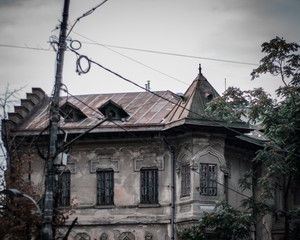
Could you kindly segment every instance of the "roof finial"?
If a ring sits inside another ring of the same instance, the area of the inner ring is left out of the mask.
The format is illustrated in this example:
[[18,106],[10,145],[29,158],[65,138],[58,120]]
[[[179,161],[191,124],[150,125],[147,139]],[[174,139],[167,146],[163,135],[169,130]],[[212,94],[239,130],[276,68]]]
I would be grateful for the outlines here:
[[202,72],[201,64],[199,64],[199,74],[203,74],[202,73],[201,70]]

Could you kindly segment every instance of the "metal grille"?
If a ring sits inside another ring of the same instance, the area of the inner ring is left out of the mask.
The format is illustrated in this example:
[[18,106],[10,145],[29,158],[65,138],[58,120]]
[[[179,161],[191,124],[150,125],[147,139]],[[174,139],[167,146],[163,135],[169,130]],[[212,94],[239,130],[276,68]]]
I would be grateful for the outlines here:
[[97,204],[100,205],[110,205],[114,204],[113,200],[114,196],[114,177],[113,179],[114,172],[112,171],[98,171],[97,174]]
[[58,188],[58,205],[61,206],[69,206],[70,204],[70,172],[63,172],[63,173],[59,175]]
[[141,203],[144,204],[154,204],[158,203],[158,170],[156,169],[153,169],[149,170],[141,170]]
[[181,196],[189,196],[190,194],[190,165],[183,165],[181,168]]
[[216,196],[217,194],[217,165],[215,164],[207,164],[201,163],[200,166],[200,193],[201,195],[212,196]]

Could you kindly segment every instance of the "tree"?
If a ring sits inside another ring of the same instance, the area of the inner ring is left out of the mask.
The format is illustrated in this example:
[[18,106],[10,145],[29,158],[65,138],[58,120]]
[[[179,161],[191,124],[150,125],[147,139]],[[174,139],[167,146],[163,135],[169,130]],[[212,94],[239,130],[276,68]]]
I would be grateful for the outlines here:
[[[6,133],[6,123],[7,113],[11,105],[16,102],[16,98],[23,88],[23,87],[12,90],[11,91],[8,84],[5,91],[0,98],[0,118],[2,123],[1,128],[2,135],[0,145],[1,143],[0,190],[5,188],[12,189],[17,189],[31,197],[37,201],[40,197],[30,183],[30,177],[31,171],[29,167],[32,160],[32,152],[29,148],[25,149],[22,142],[17,142],[11,139],[9,139]],[[38,234],[41,222],[39,214],[36,210],[36,208],[30,200],[25,198],[18,198],[1,194],[0,197],[0,239],[30,239]],[[22,155],[20,151],[22,148]],[[3,138],[4,144],[2,141]]]
[[[13,138],[8,134],[7,121],[8,114],[7,113],[10,105],[16,102],[16,98],[18,94],[23,88],[12,90],[10,90],[8,84],[5,93],[0,96],[0,118],[3,125],[1,130],[4,143],[3,145],[1,140],[2,160],[0,163],[0,191],[4,189],[16,189],[32,198],[39,204],[42,202],[42,197],[43,185],[41,184],[38,186],[32,183],[31,178],[32,173],[31,164],[37,155],[37,151],[35,148],[35,138],[31,138],[17,137]],[[36,207],[28,198],[11,196],[9,195],[0,194],[0,239],[16,239],[20,240],[35,239],[39,237],[40,232],[42,225],[42,220]],[[62,210],[55,208],[53,210],[54,214],[53,223],[54,228],[56,228],[64,223],[73,212],[74,203],[71,206]]]
[[[10,90],[9,85],[8,83],[4,92],[5,93],[0,94],[0,144],[0,190],[3,189],[4,185],[3,185],[5,181],[4,182],[3,174],[6,168],[6,164],[5,160],[7,152],[1,137],[2,135],[2,119],[6,119],[7,117],[7,113],[12,104],[16,102],[16,99],[19,93],[24,87],[18,88],[19,89]],[[4,138],[5,142],[8,139]]]
[[[300,47],[297,43],[288,43],[282,38],[276,37],[270,41],[262,44],[262,52],[267,55],[261,59],[259,67],[253,70],[251,74],[253,80],[260,77],[264,74],[269,74],[280,77],[283,85],[276,90],[277,95],[277,99],[273,99],[261,88],[248,91],[241,91],[240,89],[231,87],[222,96],[211,101],[207,109],[207,115],[227,122],[239,121],[243,117],[249,121],[249,123],[259,125],[263,130],[263,134],[268,140],[263,149],[259,150],[254,158],[253,162],[262,167],[262,175],[257,178],[257,182],[261,189],[257,203],[253,206],[253,201],[243,202],[249,207],[253,209],[254,213],[263,214],[271,211],[278,215],[283,216],[285,224],[284,234],[286,239],[290,239],[290,233],[293,228],[293,224],[299,223],[299,214],[294,214],[291,204],[294,191],[299,194],[299,189],[300,177],[299,173],[300,167],[300,64],[300,54],[297,52]],[[275,195],[279,192],[282,196],[282,207],[274,204]],[[245,179],[240,181],[244,188],[251,186]],[[251,172],[246,177],[257,176],[257,172]]]
[[216,239],[225,240],[238,240],[249,239],[251,232],[251,227],[253,223],[253,219],[251,213],[247,212],[241,212],[236,210],[228,204],[223,202],[216,203],[216,205],[214,210],[210,213],[205,212],[197,224],[188,229],[185,229],[180,236],[184,239],[197,240],[203,240],[212,238]]

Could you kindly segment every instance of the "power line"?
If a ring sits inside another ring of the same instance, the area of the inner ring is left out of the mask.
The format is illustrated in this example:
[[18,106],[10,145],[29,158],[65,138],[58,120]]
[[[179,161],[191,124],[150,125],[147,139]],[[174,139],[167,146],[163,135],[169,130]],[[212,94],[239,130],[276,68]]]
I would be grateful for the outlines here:
[[98,45],[107,49],[128,59],[132,61],[150,69],[154,71],[170,78],[186,85],[190,85],[189,84],[181,80],[163,72],[152,67],[134,59],[126,55],[112,49],[108,46],[101,44],[91,39],[86,37],[81,34],[77,33],[74,31],[72,31],[76,34],[92,42],[96,45]]
[[[245,65],[258,66],[258,64],[240,61],[229,60],[216,58],[203,57],[199,56],[189,55],[176,53],[159,51],[153,50],[144,49],[128,47],[121,46],[115,45],[104,44],[100,43],[95,43],[94,40],[91,44],[91,42],[83,42],[85,43],[95,45],[99,45],[107,47],[123,49],[135,51],[145,52],[157,54],[169,55],[179,57],[191,58],[198,59],[213,61],[229,63],[236,64],[241,64]],[[93,41],[85,37],[78,33],[74,32],[76,34],[87,39],[88,40]]]
[[38,47],[40,48],[25,46],[11,45],[7,44],[0,44],[0,47],[14,48],[21,49],[37,50],[44,51],[52,51],[54,50],[42,48]]
[[98,8],[104,4],[104,3],[108,1],[109,0],[104,0],[103,2],[99,4],[95,7],[83,14],[81,17],[77,18],[75,22],[71,27],[66,37],[70,36],[68,35],[70,34],[77,23],[77,22],[81,21],[79,20],[91,14]]

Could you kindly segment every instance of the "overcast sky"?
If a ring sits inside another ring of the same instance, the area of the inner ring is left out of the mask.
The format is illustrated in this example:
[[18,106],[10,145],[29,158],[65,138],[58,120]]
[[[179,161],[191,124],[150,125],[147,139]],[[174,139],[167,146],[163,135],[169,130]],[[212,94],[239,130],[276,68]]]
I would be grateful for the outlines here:
[[[225,78],[227,86],[239,87],[245,90],[260,87],[272,93],[280,83],[278,79],[264,77],[251,82],[250,73],[262,57],[261,44],[277,36],[283,37],[288,41],[300,43],[300,0],[294,0],[125,0],[109,0],[90,15],[79,21],[70,35],[71,39],[81,41],[82,47],[78,52],[142,86],[149,80],[151,81],[151,90],[170,90],[176,93],[185,91],[198,74],[198,65],[202,64],[202,73],[220,94],[225,90]],[[50,49],[49,36],[58,36],[59,31],[55,29],[62,17],[63,0],[0,0],[0,92],[4,91],[6,84],[9,83],[11,88],[26,86],[20,97],[25,98],[25,92],[31,91],[31,87],[41,87],[48,95],[53,91],[55,68],[55,52]],[[87,74],[78,76],[75,71],[76,56],[68,50],[65,58],[63,80],[71,94],[104,93],[142,91],[135,86],[94,65]],[[78,17],[99,4],[103,0],[71,0],[69,21],[71,25]],[[200,57],[193,58],[101,46],[94,43],[139,49]],[[6,47],[4,45],[25,47],[26,48]],[[242,62],[247,64],[231,63],[226,61]]]

